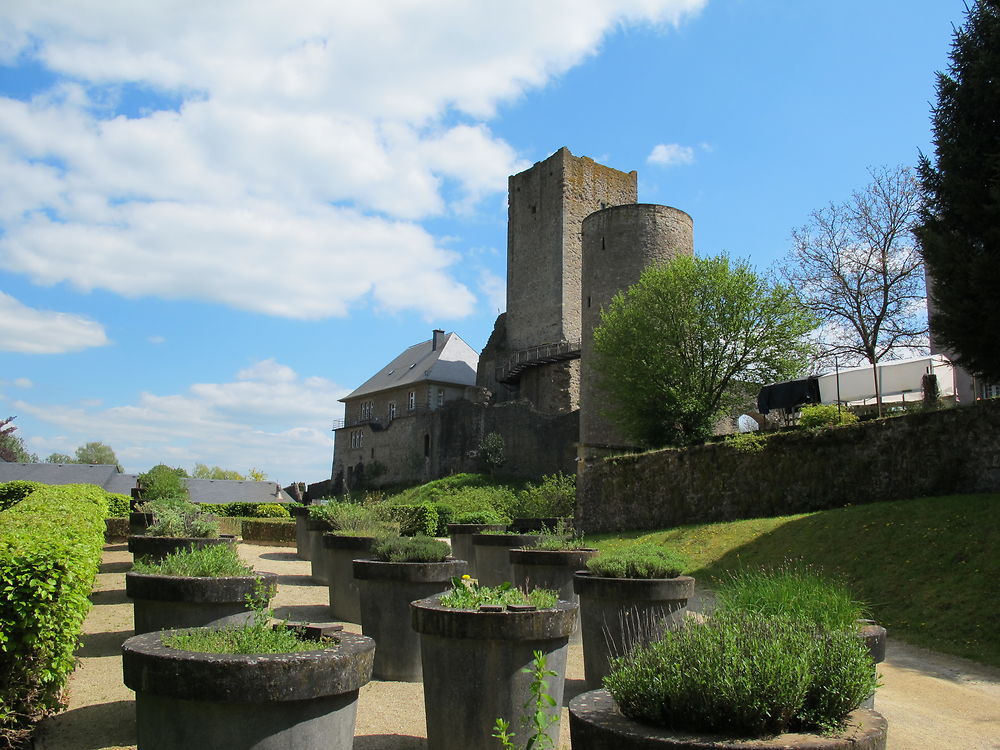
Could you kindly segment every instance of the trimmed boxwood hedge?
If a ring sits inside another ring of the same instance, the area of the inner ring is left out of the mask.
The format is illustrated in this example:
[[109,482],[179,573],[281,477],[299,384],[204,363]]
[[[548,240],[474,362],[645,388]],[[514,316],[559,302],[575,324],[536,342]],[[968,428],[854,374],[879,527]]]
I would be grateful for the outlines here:
[[289,542],[294,543],[296,539],[296,525],[293,520],[279,519],[242,519],[242,535],[243,541],[248,543],[255,542]]
[[198,504],[204,511],[222,517],[257,518],[291,518],[288,508],[288,504],[251,502],[240,502],[212,504],[207,502]]
[[379,507],[379,513],[384,515],[388,520],[400,523],[400,536],[409,536],[422,535],[433,536],[437,534],[439,518],[438,509],[430,502],[415,504],[386,504]]
[[[28,733],[31,723],[60,707],[60,695],[74,664],[74,654],[83,620],[90,607],[89,597],[101,558],[107,511],[107,492],[93,485],[40,486],[0,514],[0,745],[13,743]],[[0,485],[0,492],[11,490]]]
[[41,483],[23,480],[16,480],[4,483],[0,483],[0,512],[20,502],[32,492],[43,486]]

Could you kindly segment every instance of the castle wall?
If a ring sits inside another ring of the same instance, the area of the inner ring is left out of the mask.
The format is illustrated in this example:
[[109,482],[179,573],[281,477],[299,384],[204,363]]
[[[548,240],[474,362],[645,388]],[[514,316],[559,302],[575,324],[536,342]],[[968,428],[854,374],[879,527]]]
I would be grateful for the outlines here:
[[1000,398],[955,408],[919,413],[819,431],[800,431],[770,434],[762,452],[744,453],[721,442],[682,450],[669,449],[594,461],[579,478],[576,528],[587,533],[670,528],[681,525],[794,514],[857,504],[961,493],[1000,492]]
[[616,293],[636,283],[646,268],[682,255],[693,255],[693,220],[685,212],[667,206],[648,204],[633,204],[613,207],[591,214],[582,223],[582,240],[583,254],[581,302],[582,339],[580,397],[581,418],[580,449],[583,457],[631,447],[631,442],[623,436],[604,412],[605,398],[598,387],[593,366],[593,329],[600,324],[601,311],[608,306]]

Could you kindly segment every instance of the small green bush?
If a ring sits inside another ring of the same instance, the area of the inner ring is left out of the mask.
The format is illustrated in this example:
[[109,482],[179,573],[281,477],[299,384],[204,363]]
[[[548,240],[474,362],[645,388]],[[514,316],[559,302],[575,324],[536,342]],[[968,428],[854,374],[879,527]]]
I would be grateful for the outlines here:
[[31,723],[60,707],[64,685],[75,664],[74,652],[84,618],[91,605],[89,597],[101,558],[107,509],[106,492],[92,485],[38,486],[19,502],[0,513],[0,746],[13,745],[27,735]]
[[237,502],[218,504],[211,504],[203,503],[199,504],[202,510],[207,511],[219,516],[226,517],[255,518],[287,518],[292,517],[286,504],[272,503],[242,502]]
[[214,538],[219,536],[219,521],[216,517],[199,511],[196,505],[172,498],[165,498],[143,504],[144,509],[153,513],[154,520],[145,531],[146,536],[167,537],[195,537]]
[[251,576],[254,571],[240,559],[235,545],[227,544],[219,544],[198,548],[192,548],[169,554],[161,560],[156,562],[134,561],[133,571],[140,573],[170,576],[193,577],[224,577]]
[[296,542],[296,527],[294,521],[287,519],[251,519],[242,519],[241,528],[241,534],[243,541],[248,543],[257,542],[265,544],[269,542]]
[[858,421],[857,415],[843,407],[838,411],[837,404],[818,404],[803,406],[800,411],[799,426],[805,428],[817,428],[833,426],[840,424],[852,424]]
[[161,464],[154,467],[147,472],[139,475],[137,479],[142,500],[149,501],[177,499],[186,500],[190,494],[182,480],[185,475],[181,469],[177,469]]
[[432,504],[437,512],[438,521],[434,536],[443,537],[448,535],[447,527],[449,523],[453,523],[453,519],[455,515],[455,510],[453,506],[444,502],[437,501]]
[[0,483],[0,512],[20,502],[26,497],[36,490],[44,486],[43,484],[24,480],[15,480],[8,482]]
[[813,624],[785,616],[768,616],[742,611],[716,615],[702,623],[690,621],[681,630],[667,631],[659,641],[647,646],[638,646],[626,655],[612,660],[611,670],[603,682],[624,715],[641,722],[695,732],[717,732],[758,737],[792,731],[833,730],[878,686],[872,661],[856,631],[817,629]]
[[490,509],[470,511],[456,514],[451,523],[462,524],[489,524],[494,525],[508,523],[503,517],[494,510]]
[[576,481],[574,477],[559,473],[544,476],[540,482],[530,484],[517,494],[516,502],[509,512],[516,518],[535,518],[568,517],[574,514],[576,498]]
[[726,445],[742,453],[758,453],[763,451],[767,442],[767,438],[766,434],[759,431],[750,431],[752,432],[737,433],[726,436],[724,441]]
[[488,587],[472,582],[467,577],[452,579],[452,589],[440,598],[441,606],[457,609],[476,610],[485,605],[501,606],[530,604],[539,609],[546,609],[554,607],[558,600],[558,592],[554,590],[537,588],[526,592],[512,586],[511,582],[505,582],[495,587]]
[[128,517],[130,512],[130,498],[124,495],[115,493],[106,493],[107,503],[107,513],[109,518],[117,518]]
[[276,503],[261,503],[256,509],[256,517],[261,518],[290,518],[291,514],[286,506]]
[[374,544],[371,551],[372,559],[385,562],[443,562],[450,554],[450,548],[447,543],[427,536],[414,536],[410,537],[390,537],[381,539]]
[[396,505],[388,504],[381,506],[380,513],[385,518],[399,524],[400,534],[404,536],[425,535],[431,536],[436,534],[439,520],[437,509],[432,503],[426,502],[413,505]]
[[373,503],[368,505],[340,502],[332,502],[322,505],[310,507],[310,518],[322,520],[332,533],[362,536],[377,536],[399,532],[399,523],[386,518],[384,510],[387,506]]
[[687,560],[677,552],[655,544],[641,544],[602,553],[588,561],[587,566],[594,575],[602,577],[652,579],[677,577],[688,565]]
[[721,612],[745,611],[767,616],[788,616],[823,628],[846,629],[857,628],[856,621],[864,616],[863,606],[854,599],[845,584],[825,576],[817,569],[803,564],[787,563],[782,566],[738,571],[722,578],[716,587],[717,608]]

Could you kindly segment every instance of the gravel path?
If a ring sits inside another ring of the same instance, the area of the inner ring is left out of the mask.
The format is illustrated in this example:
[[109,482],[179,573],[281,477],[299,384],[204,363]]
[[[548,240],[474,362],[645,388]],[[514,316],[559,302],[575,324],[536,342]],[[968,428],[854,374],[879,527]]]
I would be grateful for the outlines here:
[[[876,709],[888,719],[890,750],[1000,750],[1000,670],[898,643],[890,632],[887,659],[880,669],[884,683],[876,695]],[[84,642],[78,653],[80,663],[69,681],[68,710],[43,722],[35,741],[35,750],[97,750],[135,747],[134,696],[122,683],[120,645],[132,632],[131,606],[124,592],[124,574],[132,565],[125,544],[107,545],[92,598],[94,605],[84,624]],[[422,750],[426,747],[421,685],[374,681],[361,689],[354,750]],[[274,604],[276,615],[292,620],[328,620],[328,588],[311,584],[309,563],[296,558],[293,548],[240,545],[240,555],[258,570],[279,573],[279,591]],[[580,646],[571,645],[565,693],[568,700],[583,690],[583,667]],[[564,707],[560,749],[570,748],[567,712]],[[360,632],[360,626],[345,624],[348,631]]]

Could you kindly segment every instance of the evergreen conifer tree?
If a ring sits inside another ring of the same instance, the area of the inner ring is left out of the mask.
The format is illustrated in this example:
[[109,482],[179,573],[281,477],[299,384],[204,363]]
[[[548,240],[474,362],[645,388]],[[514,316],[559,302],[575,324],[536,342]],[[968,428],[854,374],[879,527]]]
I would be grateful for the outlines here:
[[936,158],[934,163],[922,156],[919,172],[925,200],[917,230],[930,283],[932,336],[937,344],[955,354],[958,362],[974,374],[1000,383],[1000,347],[997,343],[997,300],[1000,295],[1000,0],[976,0],[969,10],[965,25],[955,31],[949,71],[937,75],[937,104],[932,111]]

